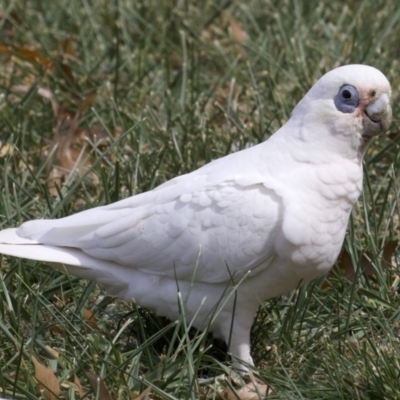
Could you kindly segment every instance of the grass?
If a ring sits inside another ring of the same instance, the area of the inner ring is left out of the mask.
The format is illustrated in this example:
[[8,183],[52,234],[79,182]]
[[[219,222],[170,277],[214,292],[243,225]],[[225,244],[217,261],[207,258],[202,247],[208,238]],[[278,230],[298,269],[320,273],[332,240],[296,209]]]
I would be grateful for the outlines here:
[[[259,377],[273,389],[271,399],[400,399],[400,346],[399,251],[387,249],[399,235],[399,106],[400,64],[399,60],[400,10],[395,3],[362,1],[332,2],[273,0],[183,2],[133,1],[12,1],[3,5],[0,26],[1,89],[0,106],[1,229],[35,218],[60,217],[146,191],[175,176],[193,170],[215,158],[261,142],[286,121],[293,107],[321,74],[345,63],[367,63],[384,71],[393,86],[394,121],[389,135],[375,140],[366,154],[364,192],[354,210],[344,245],[348,255],[347,266],[356,272],[356,279],[348,280],[339,272],[330,276],[329,285],[313,284],[261,306],[252,333],[252,347]],[[33,399],[38,397],[31,356],[52,370],[61,384],[61,398],[96,398],[87,376],[89,370],[102,380],[113,399],[134,399],[151,385],[150,399],[218,399],[240,379],[229,380],[229,363],[224,352],[204,333],[189,330],[190,321],[165,321],[136,306],[107,296],[100,286],[58,273],[36,262],[2,257],[0,269],[0,396]],[[37,93],[43,88],[52,94],[53,102]],[[373,272],[362,274],[366,257]],[[53,186],[46,183],[49,177],[57,178]],[[49,161],[60,166],[49,170]],[[97,398],[106,399],[104,391],[97,394]]]

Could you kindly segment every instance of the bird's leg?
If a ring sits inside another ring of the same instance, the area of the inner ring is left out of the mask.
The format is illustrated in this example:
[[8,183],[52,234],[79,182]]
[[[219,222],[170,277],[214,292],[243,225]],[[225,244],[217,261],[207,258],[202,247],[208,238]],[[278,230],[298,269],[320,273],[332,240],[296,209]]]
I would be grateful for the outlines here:
[[229,326],[227,322],[224,327],[223,334],[228,345],[230,355],[231,353],[233,366],[236,371],[243,375],[247,373],[249,369],[249,366],[254,366],[253,360],[250,354],[250,329],[253,322],[253,318],[254,314],[249,312],[250,313],[238,313],[234,314],[234,322],[229,317]]
[[232,361],[233,367],[236,371],[242,375],[245,375],[249,370],[249,366],[254,366],[252,358],[250,354],[250,345],[248,341],[244,342],[238,341],[238,343],[233,343],[231,340],[230,351],[232,357]]

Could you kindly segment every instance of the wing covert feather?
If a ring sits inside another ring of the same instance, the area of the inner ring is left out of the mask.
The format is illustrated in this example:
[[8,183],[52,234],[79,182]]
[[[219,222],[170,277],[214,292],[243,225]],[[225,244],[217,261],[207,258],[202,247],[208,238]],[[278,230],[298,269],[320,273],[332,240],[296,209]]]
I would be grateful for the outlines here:
[[[92,235],[84,240],[81,247],[89,255],[153,273],[188,280],[192,279],[197,261],[196,280],[208,282],[228,281],[232,275],[241,276],[249,270],[256,268],[274,254],[273,241],[274,230],[279,225],[280,205],[277,197],[262,185],[254,185],[243,188],[232,183],[221,188],[213,188],[193,193],[190,202],[184,202],[179,199],[155,207],[149,206],[145,217],[139,220],[135,218],[135,209],[132,209],[132,214],[122,220],[116,220],[95,230]],[[219,200],[214,199],[213,194],[216,190],[219,194]]]

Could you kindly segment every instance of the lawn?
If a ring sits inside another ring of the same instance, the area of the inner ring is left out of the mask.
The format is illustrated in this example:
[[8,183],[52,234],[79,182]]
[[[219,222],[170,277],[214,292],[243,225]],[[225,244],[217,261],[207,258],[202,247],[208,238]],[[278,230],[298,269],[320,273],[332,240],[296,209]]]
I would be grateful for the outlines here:
[[167,321],[132,303],[126,303],[108,295],[101,286],[50,269],[41,263],[0,256],[0,397],[24,399],[140,399],[262,399],[268,384],[270,399],[400,399],[400,252],[396,242],[399,238],[400,184],[399,130],[400,44],[400,9],[396,2],[264,0],[235,1],[75,0],[13,0],[0,6],[0,228],[12,227],[34,218],[58,218],[146,191],[177,175],[187,173],[217,158],[264,141],[288,119],[292,109],[319,77],[334,67],[355,62],[376,66],[390,79],[393,91],[393,122],[388,134],[374,140],[365,157],[364,191],[352,214],[342,255],[328,279],[310,284],[290,294],[261,305],[252,333],[252,352],[256,365],[249,388],[258,388],[259,394],[242,390],[243,380],[232,371],[225,347],[206,334],[190,328],[190,320]]

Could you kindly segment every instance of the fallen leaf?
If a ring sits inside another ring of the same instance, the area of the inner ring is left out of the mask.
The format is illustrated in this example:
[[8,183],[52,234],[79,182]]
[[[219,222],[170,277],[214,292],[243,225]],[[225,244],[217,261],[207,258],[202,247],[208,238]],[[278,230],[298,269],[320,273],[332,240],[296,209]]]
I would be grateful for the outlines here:
[[70,37],[62,43],[62,49],[59,53],[57,59],[55,63],[56,67],[55,69],[57,70],[57,67],[61,72],[63,77],[66,81],[67,84],[75,88],[80,88],[74,76],[72,68],[68,65],[68,61],[73,60],[73,39]]
[[38,50],[33,47],[23,46],[11,46],[4,44],[0,44],[0,54],[12,55],[36,65],[41,65],[46,69],[50,69],[53,65],[52,61],[48,58],[42,55]]
[[151,387],[150,386],[144,390],[139,396],[134,398],[134,400],[152,400],[150,396]]
[[[356,271],[353,266],[350,256],[346,249],[343,249],[338,259],[337,265],[335,269],[340,271],[348,280],[353,281],[356,279]],[[393,264],[392,260],[395,252],[398,245],[398,240],[392,240],[386,242],[382,250],[381,267],[384,269],[390,268]],[[359,262],[361,271],[363,275],[368,277],[377,274],[373,263],[376,258],[371,252],[365,251],[367,252],[362,253]],[[326,280],[321,287],[325,288],[329,287],[329,283]]]
[[22,21],[21,17],[14,11],[11,12],[6,14],[2,12],[0,12],[0,18],[2,26],[3,36],[9,40],[12,40],[14,37],[15,29],[16,25],[21,25]]
[[238,398],[241,400],[259,400],[264,399],[267,393],[268,387],[267,385],[253,382],[249,382],[244,386],[234,391],[228,387],[224,388],[222,395],[223,399],[228,400],[237,400]]
[[16,47],[14,50],[20,58],[25,59],[25,60],[30,62],[33,64],[37,64],[41,65],[46,68],[52,65],[52,61],[48,58],[42,55],[38,50],[34,48],[27,47],[21,46],[23,47]]
[[63,46],[63,55],[68,58],[72,58],[73,54],[73,41],[72,37],[70,37],[64,41]]
[[86,373],[87,376],[91,386],[95,394],[97,400],[113,400],[106,387],[102,379],[98,376],[92,371]]
[[400,133],[398,132],[391,132],[387,134],[388,138],[394,142],[400,141]]
[[13,143],[3,143],[5,144],[0,144],[0,158],[2,158],[8,156],[12,156],[14,153],[15,147]]
[[231,18],[229,21],[230,29],[230,33],[235,41],[239,44],[243,45],[246,41],[247,39],[247,35],[245,31],[243,29],[235,20]]
[[[83,175],[90,169],[94,158],[94,149],[103,152],[109,145],[109,138],[102,125],[98,124],[85,128],[76,128],[77,119],[75,117],[65,116],[64,122],[58,126],[50,150],[51,156],[48,161],[48,169],[49,173],[47,182],[47,186],[50,194],[55,197],[58,196],[58,188],[61,188],[64,179],[70,178],[70,174]],[[87,180],[94,186],[99,186],[99,177],[93,172],[87,173]]]
[[47,345],[46,344],[46,348],[49,352],[50,353],[57,359],[59,358],[59,352],[53,348]]
[[93,329],[99,329],[96,319],[92,310],[84,308],[83,311],[83,317],[87,324]]
[[72,387],[81,399],[82,398],[83,398],[85,393],[81,384],[78,377],[74,373],[74,380],[73,382],[64,380],[60,385],[62,389],[62,391],[69,391]]
[[79,105],[78,110],[79,113],[82,113],[84,110],[93,105],[94,102],[96,97],[96,92],[93,92],[85,96]]
[[215,101],[219,104],[224,107],[229,103],[233,101],[236,102],[240,93],[240,88],[233,79],[229,84],[223,87],[220,87],[216,88],[215,93]]
[[394,254],[397,248],[399,240],[393,240],[385,243],[382,256],[382,265],[384,268],[388,268],[392,266],[396,268],[396,265],[394,261]]
[[55,334],[61,334],[65,336],[69,336],[68,335],[67,331],[63,329],[60,325],[56,324],[53,324],[50,329]]
[[0,12],[0,20],[6,19],[6,23],[12,22],[15,23],[20,24],[22,23],[22,19],[14,10],[6,15],[2,12]]
[[31,356],[32,363],[34,364],[35,372],[35,378],[37,382],[36,390],[38,394],[43,393],[44,397],[48,400],[56,400],[60,393],[60,388],[58,380],[53,371],[49,368],[40,363],[34,356]]
[[81,398],[84,396],[84,391],[79,379],[75,373],[74,375],[74,383],[78,393]]
[[76,81],[71,68],[69,65],[63,62],[58,62],[57,65],[60,69],[62,73],[62,77],[63,77],[67,84],[75,88],[79,88],[77,81]]

